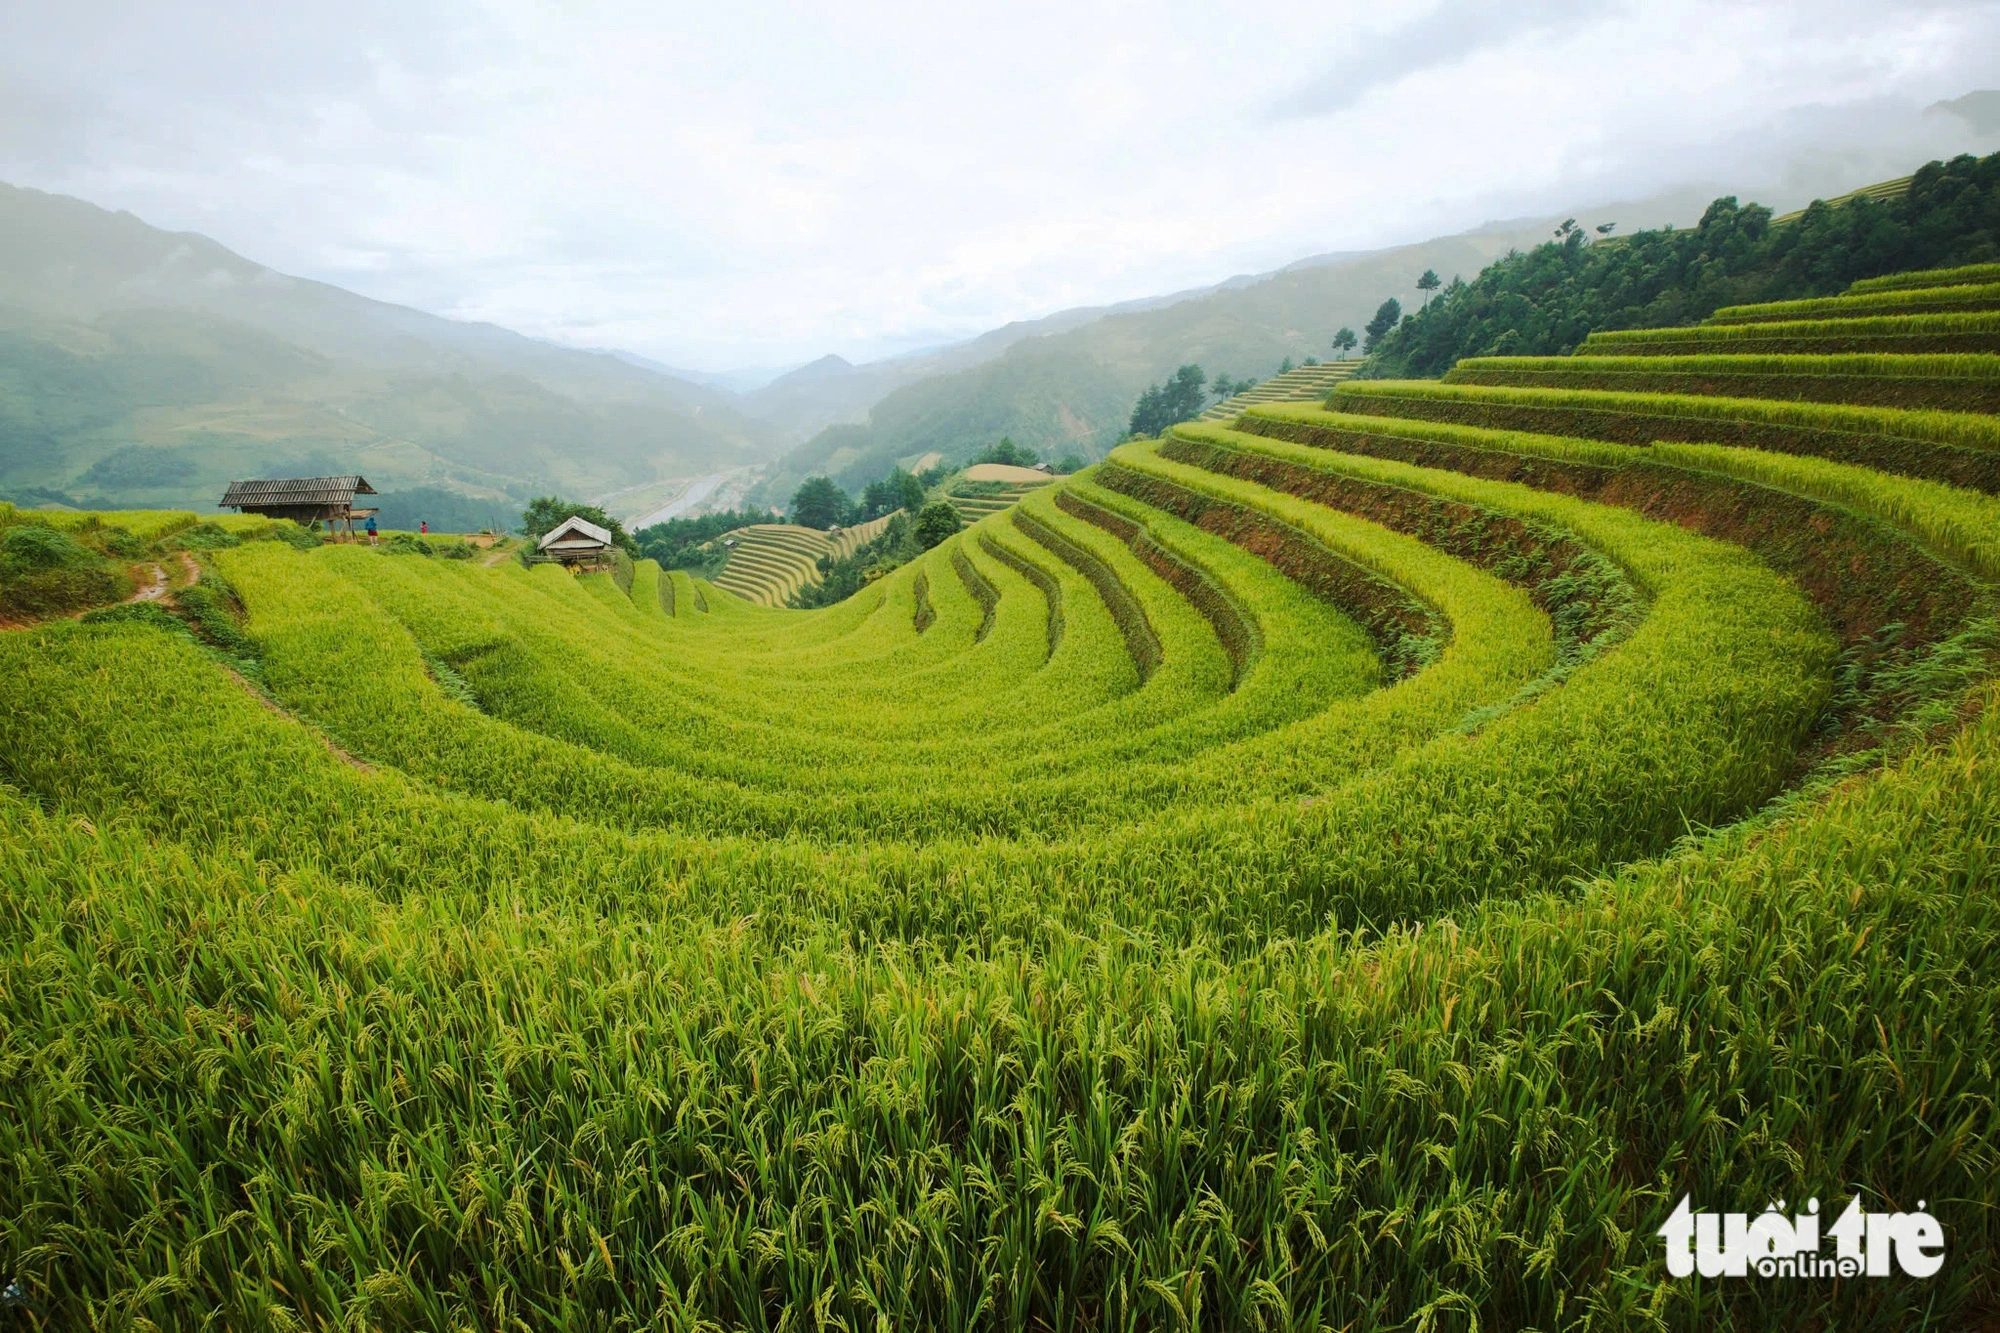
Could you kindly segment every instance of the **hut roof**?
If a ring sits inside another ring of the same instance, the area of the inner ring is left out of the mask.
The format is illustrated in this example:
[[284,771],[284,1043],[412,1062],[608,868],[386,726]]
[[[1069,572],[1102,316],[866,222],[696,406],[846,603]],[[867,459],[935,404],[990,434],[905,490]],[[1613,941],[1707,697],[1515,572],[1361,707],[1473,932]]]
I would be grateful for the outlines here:
[[583,538],[607,547],[612,541],[612,535],[608,530],[580,517],[572,516],[543,536],[538,543],[538,549],[546,549],[558,542],[567,539]]
[[360,475],[329,477],[232,481],[218,507],[288,507],[349,505],[356,494],[376,494],[375,489]]

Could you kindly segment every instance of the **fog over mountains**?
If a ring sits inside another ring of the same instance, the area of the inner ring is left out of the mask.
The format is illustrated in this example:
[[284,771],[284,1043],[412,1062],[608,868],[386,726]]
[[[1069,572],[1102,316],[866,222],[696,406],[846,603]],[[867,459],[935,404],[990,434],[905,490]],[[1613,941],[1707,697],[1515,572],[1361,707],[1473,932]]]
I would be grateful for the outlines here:
[[[780,373],[694,374],[627,353],[571,349],[486,324],[450,320],[273,271],[196,233],[166,231],[65,196],[0,185],[0,497],[22,502],[124,507],[210,504],[229,479],[260,474],[362,472],[381,490],[502,520],[530,495],[550,491],[612,500],[614,509],[635,514],[682,479],[760,464],[763,497],[780,502],[801,477],[823,471],[852,488],[931,450],[959,458],[1003,435],[1052,457],[1073,452],[1094,459],[1116,442],[1138,392],[1186,361],[1235,377],[1271,375],[1283,358],[1328,357],[1334,329],[1361,326],[1384,298],[1418,301],[1413,282],[1424,269],[1467,277],[1508,250],[1538,243],[1564,215],[1619,229],[1693,224],[1712,196],[1733,192],[1783,209],[1913,169],[1930,156],[2000,145],[2000,93],[1978,92],[1934,107],[1876,142],[1876,156],[1863,159],[1805,131],[1783,167],[1761,181],[1717,182],[1632,201],[1522,218],[1403,247],[1307,257],[1272,273],[1236,276],[1208,287],[1020,321],[950,345],[857,365],[831,354]],[[1881,168],[1883,144],[1902,154],[1899,171]]]

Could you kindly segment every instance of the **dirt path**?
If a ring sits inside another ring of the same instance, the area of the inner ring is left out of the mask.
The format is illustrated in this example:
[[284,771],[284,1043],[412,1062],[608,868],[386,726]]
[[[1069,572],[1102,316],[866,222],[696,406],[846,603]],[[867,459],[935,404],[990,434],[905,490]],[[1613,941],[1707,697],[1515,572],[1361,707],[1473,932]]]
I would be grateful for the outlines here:
[[[142,584],[128,597],[110,605],[123,605],[160,600],[176,587],[167,568],[158,562],[148,562],[145,566],[150,572],[150,580]],[[101,607],[87,607],[61,615],[19,622],[0,614],[0,631],[29,629],[56,619],[76,619],[93,610],[105,609]],[[201,569],[188,552],[177,552],[180,567],[186,577],[183,588],[199,580]]]
[[159,564],[150,565],[153,580],[147,585],[140,588],[124,601],[127,603],[154,601],[164,596],[168,590],[169,578],[165,568]]

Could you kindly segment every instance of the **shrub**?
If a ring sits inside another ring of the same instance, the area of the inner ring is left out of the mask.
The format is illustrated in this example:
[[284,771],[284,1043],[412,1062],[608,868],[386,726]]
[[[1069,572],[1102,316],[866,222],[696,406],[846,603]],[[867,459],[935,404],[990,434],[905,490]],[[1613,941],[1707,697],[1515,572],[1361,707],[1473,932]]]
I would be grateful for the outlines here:
[[195,583],[173,595],[175,607],[195,629],[200,638],[234,657],[249,659],[257,656],[256,644],[244,633],[239,623],[243,605],[234,590],[214,573],[205,571]]
[[80,619],[83,624],[137,624],[181,635],[189,635],[189,626],[157,601],[141,601],[100,608],[86,612]]
[[0,576],[14,578],[63,570],[87,569],[96,565],[100,559],[97,554],[68,535],[33,523],[24,523],[8,527],[0,536]]
[[212,521],[204,520],[175,534],[167,543],[169,549],[191,551],[212,551],[231,548],[241,544],[242,538]]
[[958,532],[963,525],[960,511],[947,500],[939,500],[926,505],[918,514],[915,529],[916,540],[924,550],[933,549]]
[[103,566],[81,569],[54,569],[0,580],[0,611],[27,617],[50,616],[119,600],[130,592],[130,578]]
[[99,543],[107,554],[125,560],[138,560],[148,553],[149,545],[146,541],[123,527],[110,526],[102,529],[97,538]]

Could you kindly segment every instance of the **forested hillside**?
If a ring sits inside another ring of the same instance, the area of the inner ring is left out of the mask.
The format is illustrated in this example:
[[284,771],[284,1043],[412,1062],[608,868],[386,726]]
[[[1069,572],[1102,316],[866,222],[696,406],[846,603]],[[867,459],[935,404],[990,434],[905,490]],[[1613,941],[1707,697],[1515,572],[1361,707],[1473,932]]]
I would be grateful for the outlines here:
[[1545,355],[1571,352],[1593,331],[1668,327],[1702,319],[1726,305],[1828,295],[1859,279],[1919,267],[1940,267],[2000,260],[2000,155],[1930,163],[1916,173],[1906,194],[1883,201],[1860,196],[1835,205],[1817,201],[1796,220],[1775,226],[1769,208],[1717,198],[1695,228],[1645,231],[1592,244],[1588,227],[1572,227],[1564,237],[1496,262],[1470,281],[1453,281],[1428,306],[1410,314],[1379,344],[1367,374],[1389,378],[1440,375],[1461,357],[1480,355]]

